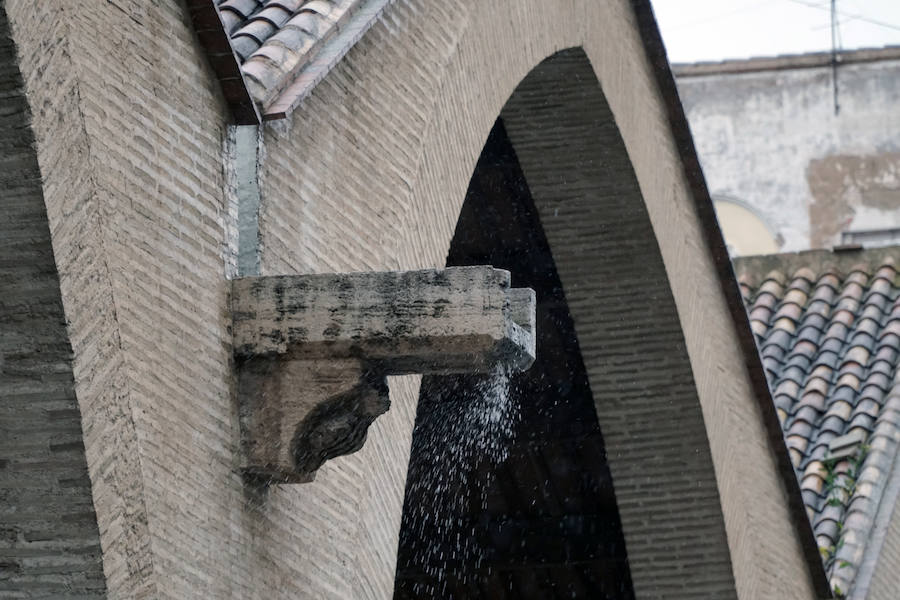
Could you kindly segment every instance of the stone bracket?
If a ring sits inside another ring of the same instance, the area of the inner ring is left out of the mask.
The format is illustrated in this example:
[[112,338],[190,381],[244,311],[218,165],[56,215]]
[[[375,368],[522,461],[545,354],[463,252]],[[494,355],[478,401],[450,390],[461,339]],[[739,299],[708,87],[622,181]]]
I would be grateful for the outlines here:
[[369,425],[389,407],[386,376],[416,373],[485,373],[496,369],[525,370],[535,358],[535,297],[532,289],[511,289],[509,272],[486,266],[421,271],[252,277],[232,281],[233,336],[238,382],[244,474],[250,479],[263,482],[294,483],[312,481],[318,468],[330,458],[354,452],[363,446]]

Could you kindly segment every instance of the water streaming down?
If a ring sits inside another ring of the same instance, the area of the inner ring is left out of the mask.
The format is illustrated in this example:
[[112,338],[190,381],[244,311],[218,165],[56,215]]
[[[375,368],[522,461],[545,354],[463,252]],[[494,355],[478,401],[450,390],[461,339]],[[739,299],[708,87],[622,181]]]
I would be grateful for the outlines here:
[[[477,544],[475,527],[462,521],[462,516],[473,509],[486,510],[486,495],[499,464],[506,459],[521,415],[519,405],[510,393],[511,375],[500,365],[491,374],[482,376],[447,376],[426,378],[420,393],[420,407],[428,412],[429,418],[417,429],[418,451],[410,461],[410,476],[413,481],[408,493],[428,493],[443,510],[435,512],[426,504],[417,505],[413,515],[419,540],[445,539],[451,532],[457,535],[457,543],[448,546],[430,543],[413,544],[413,550],[425,564],[432,581],[417,584],[413,589],[414,593],[423,597],[437,597],[445,595],[446,569],[461,564],[481,565],[483,549]],[[472,479],[480,480],[480,485],[471,486]],[[446,464],[450,468],[436,469],[439,464]]]
[[491,600],[552,598],[633,599],[621,525],[593,399],[574,328],[556,268],[522,173],[499,120],[476,168],[450,250],[448,265],[489,264],[511,271],[514,286],[533,287],[537,297],[536,361],[528,371],[489,376],[425,376],[422,382],[411,451],[398,554],[394,600],[486,598]]

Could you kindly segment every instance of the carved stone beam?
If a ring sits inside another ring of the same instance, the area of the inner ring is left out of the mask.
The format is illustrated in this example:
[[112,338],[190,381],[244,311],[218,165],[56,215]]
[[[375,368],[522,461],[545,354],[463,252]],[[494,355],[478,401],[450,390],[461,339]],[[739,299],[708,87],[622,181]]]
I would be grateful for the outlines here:
[[310,482],[325,460],[361,449],[370,423],[389,408],[386,376],[416,373],[487,373],[501,366],[508,370],[527,370],[535,357],[535,296],[531,288],[511,289],[509,272],[484,266],[422,271],[278,276],[241,278],[232,282],[233,336],[238,379],[244,472],[249,478],[267,482]]

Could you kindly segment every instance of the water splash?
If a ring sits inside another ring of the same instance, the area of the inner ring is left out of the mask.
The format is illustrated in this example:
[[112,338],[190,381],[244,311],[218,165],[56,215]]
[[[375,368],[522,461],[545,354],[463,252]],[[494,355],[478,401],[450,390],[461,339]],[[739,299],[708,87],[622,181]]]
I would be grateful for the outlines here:
[[510,375],[503,368],[498,368],[488,376],[431,377],[423,381],[415,437],[416,443],[411,456],[404,531],[414,531],[416,540],[411,543],[412,559],[432,580],[428,583],[416,583],[413,590],[417,597],[446,597],[447,575],[463,565],[481,565],[483,558],[477,538],[476,524],[469,515],[483,513],[487,506],[487,491],[491,486],[497,467],[507,458],[520,418],[520,408],[510,391]]

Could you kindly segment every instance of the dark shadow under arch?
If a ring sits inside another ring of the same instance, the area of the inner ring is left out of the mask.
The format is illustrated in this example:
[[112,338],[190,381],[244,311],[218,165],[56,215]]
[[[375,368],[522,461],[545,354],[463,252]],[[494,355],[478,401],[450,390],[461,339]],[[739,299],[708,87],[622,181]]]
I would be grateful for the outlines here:
[[[633,598],[622,531],[590,388],[565,298],[540,221],[502,122],[498,120],[489,136],[471,181],[447,261],[449,266],[491,264],[511,271],[514,286],[530,286],[537,292],[538,359],[530,370],[511,377],[508,405],[481,404],[479,397],[486,380],[478,377],[428,377],[423,379],[413,440],[398,560],[395,598]],[[482,422],[473,411],[499,412],[500,428]]]
[[[511,440],[509,454],[491,476],[488,459],[474,475],[448,482],[439,475],[458,472],[459,459],[430,428],[454,423],[481,384],[430,380],[423,382],[407,483],[395,593],[396,598],[629,598],[735,598],[736,590],[718,488],[702,413],[678,315],[660,250],[628,152],[588,59],[581,49],[568,49],[547,58],[520,83],[505,106],[475,170],[450,251],[449,264],[489,263],[512,270],[514,286],[534,285],[541,307],[535,387],[523,392],[521,380],[513,382],[523,415]],[[544,456],[560,440],[581,445],[564,459],[516,461],[516,444],[531,440]],[[574,490],[550,508],[557,479],[569,478],[565,490]],[[452,502],[468,493],[472,498],[458,511]],[[429,527],[428,519],[451,526]]]

